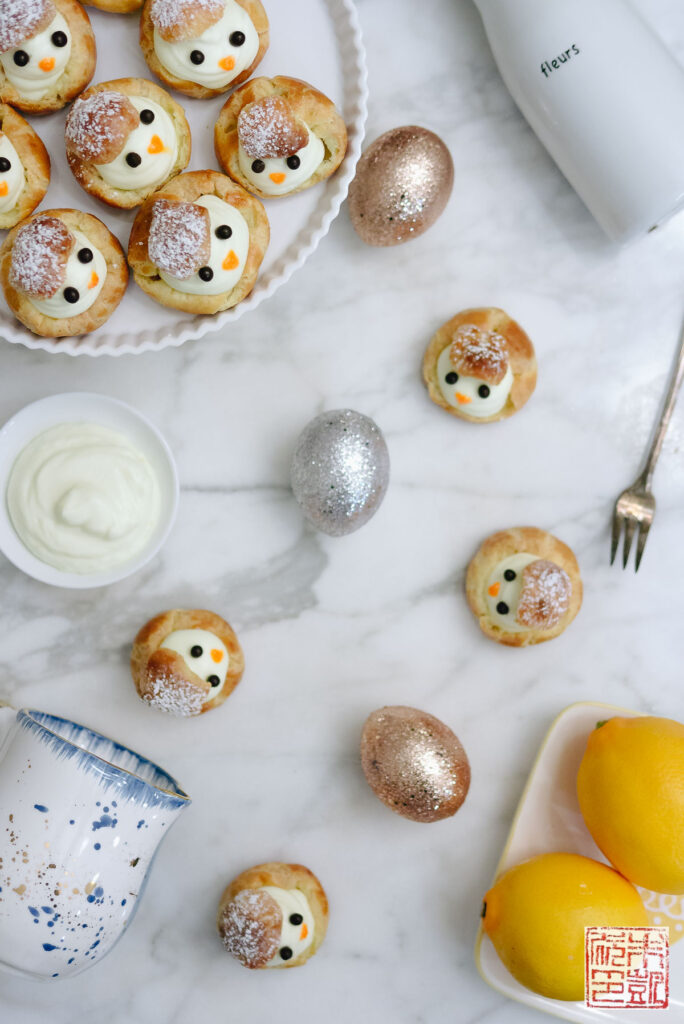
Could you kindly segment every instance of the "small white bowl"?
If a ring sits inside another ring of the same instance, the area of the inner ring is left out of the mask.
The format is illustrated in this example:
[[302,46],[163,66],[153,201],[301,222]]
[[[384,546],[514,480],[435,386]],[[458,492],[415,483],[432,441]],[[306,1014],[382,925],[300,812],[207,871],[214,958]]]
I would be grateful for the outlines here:
[[[38,581],[54,586],[76,589],[87,589],[105,586],[124,579],[138,571],[156,555],[167,538],[177,515],[179,487],[176,465],[168,444],[153,424],[139,412],[122,401],[100,394],[84,392],[73,392],[46,397],[25,407],[5,423],[0,433],[0,551],[18,568]],[[18,455],[34,437],[53,426],[67,422],[85,422],[99,424],[124,434],[147,458],[158,480],[161,497],[161,513],[159,522],[145,547],[132,559],[106,571],[84,574],[60,571],[39,559],[27,549],[15,531],[8,513],[6,494],[11,469]]]

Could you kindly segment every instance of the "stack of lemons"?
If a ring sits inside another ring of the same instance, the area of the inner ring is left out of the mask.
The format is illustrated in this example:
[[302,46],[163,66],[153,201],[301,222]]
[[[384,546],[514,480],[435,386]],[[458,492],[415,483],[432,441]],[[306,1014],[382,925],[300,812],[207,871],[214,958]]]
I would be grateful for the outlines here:
[[584,999],[584,930],[586,926],[625,927],[648,926],[649,920],[635,885],[660,893],[684,894],[684,724],[657,717],[617,717],[598,724],[589,737],[577,778],[577,794],[584,821],[597,845],[613,867],[576,854],[549,852],[525,861],[503,874],[485,896],[482,914],[484,928],[509,972],[523,985],[547,997],[565,1000]]

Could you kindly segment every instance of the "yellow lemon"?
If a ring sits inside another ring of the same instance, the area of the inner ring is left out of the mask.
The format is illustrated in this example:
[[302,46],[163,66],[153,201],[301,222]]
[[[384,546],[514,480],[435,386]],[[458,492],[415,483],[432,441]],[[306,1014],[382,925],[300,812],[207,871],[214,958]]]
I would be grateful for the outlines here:
[[590,735],[577,777],[577,793],[584,820],[593,838],[608,860],[634,884],[662,893],[684,894],[684,725],[669,719],[653,717],[616,717],[598,725]]
[[580,855],[565,853],[550,853],[537,856],[514,867],[501,876],[485,896],[482,913],[484,930],[491,939],[500,958],[511,974],[524,986],[544,996],[562,1000],[582,1000],[584,996],[584,930],[586,926],[606,926],[627,927],[648,926],[649,920],[636,889],[617,872],[606,865]]

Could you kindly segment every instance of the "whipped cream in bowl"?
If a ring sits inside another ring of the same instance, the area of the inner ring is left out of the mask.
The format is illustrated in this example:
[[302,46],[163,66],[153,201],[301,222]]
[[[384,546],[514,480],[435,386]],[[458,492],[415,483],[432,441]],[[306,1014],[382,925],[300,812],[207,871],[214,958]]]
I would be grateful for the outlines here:
[[31,404],[12,417],[0,430],[0,551],[19,569],[43,583],[69,588],[84,589],[108,585],[132,575],[149,562],[163,545],[176,518],[179,486],[174,458],[163,437],[143,415],[121,401],[102,395],[84,392],[54,395]]

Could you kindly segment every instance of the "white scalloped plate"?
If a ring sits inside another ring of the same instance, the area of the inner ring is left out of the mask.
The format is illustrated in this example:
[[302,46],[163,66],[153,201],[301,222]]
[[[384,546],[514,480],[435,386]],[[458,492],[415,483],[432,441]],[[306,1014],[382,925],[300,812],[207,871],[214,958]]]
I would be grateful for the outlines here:
[[[576,795],[576,777],[589,734],[598,721],[615,715],[632,716],[639,712],[597,702],[581,702],[569,706],[556,717],[541,745],[516,811],[510,831],[492,882],[509,868],[537,854],[554,851],[577,853],[606,863],[584,823]],[[563,1019],[581,1024],[653,1024],[662,1018],[655,1009],[601,1009],[590,1007],[581,1002],[565,1002],[544,997],[525,988],[514,979],[500,960],[490,940],[480,925],[475,946],[475,961],[481,976],[491,987],[519,1003]],[[652,925],[670,927],[670,980],[669,1009],[663,1011],[668,1020],[684,1021],[684,898],[661,895],[639,888]]]
[[[213,317],[190,316],[160,307],[130,281],[125,298],[107,323],[91,335],[59,340],[36,337],[15,320],[0,296],[0,337],[33,349],[77,355],[120,355],[173,347],[228,325],[269,298],[307,260],[329,229],[344,200],[360,154],[365,125],[367,92],[365,56],[357,14],[352,0],[264,0],[271,24],[271,46],[257,73],[271,76],[282,73],[307,80],[333,99],[344,116],[349,134],[349,149],[340,170],[325,183],[288,198],[265,202],[271,226],[271,243],[252,294],[237,307]],[[134,213],[114,210],[87,195],[74,181],[64,158],[63,128],[65,111],[30,121],[44,140],[52,159],[52,181],[42,208],[79,207],[103,219],[125,247]],[[109,15],[88,7],[98,43],[98,61],[94,82],[127,76],[153,78],[138,49],[138,15]],[[225,98],[199,101],[174,94],[184,107],[192,130],[193,154],[188,169],[218,168],[213,150],[213,126]]]

